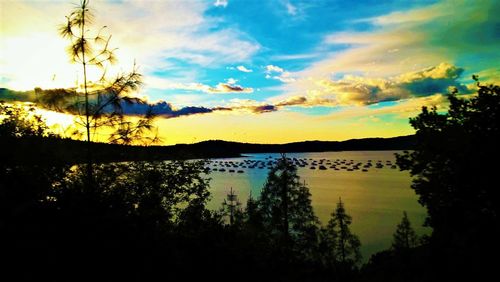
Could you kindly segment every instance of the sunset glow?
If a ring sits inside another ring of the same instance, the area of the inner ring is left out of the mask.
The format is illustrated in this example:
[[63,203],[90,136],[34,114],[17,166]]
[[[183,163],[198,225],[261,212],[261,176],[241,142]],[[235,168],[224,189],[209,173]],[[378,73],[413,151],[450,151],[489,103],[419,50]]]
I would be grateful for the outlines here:
[[[264,143],[282,143],[306,140],[344,140],[353,138],[398,136],[414,133],[407,120],[417,113],[424,104],[446,108],[445,96],[451,88],[457,88],[461,94],[470,94],[474,88],[471,78],[472,74],[478,74],[484,83],[499,77],[499,52],[498,17],[500,6],[499,1],[358,1],[354,2],[285,0],[267,1],[136,1],[132,0],[116,1],[93,0],[94,26],[106,26],[105,33],[112,36],[111,44],[117,51],[118,63],[106,71],[109,76],[132,70],[135,60],[145,82],[138,94],[152,103],[164,102],[170,112],[161,114],[156,123],[164,144],[189,143],[212,139]],[[21,1],[0,1],[0,88],[16,91],[29,91],[37,87],[45,89],[78,87],[82,82],[82,66],[70,63],[66,51],[68,42],[59,36],[58,29],[75,3],[71,1]],[[70,115],[39,110],[51,126],[58,123],[65,129],[74,121]],[[89,69],[89,80],[94,81],[100,76],[102,69]],[[0,100],[16,100],[16,96],[2,97],[0,92]]]

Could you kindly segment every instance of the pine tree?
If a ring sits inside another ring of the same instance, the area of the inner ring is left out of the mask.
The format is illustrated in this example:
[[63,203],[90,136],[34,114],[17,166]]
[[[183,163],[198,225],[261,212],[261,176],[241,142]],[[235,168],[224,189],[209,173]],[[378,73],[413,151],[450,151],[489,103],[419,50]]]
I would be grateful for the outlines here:
[[361,245],[359,238],[354,234],[352,234],[349,228],[352,222],[352,218],[346,212],[343,203],[339,197],[339,201],[335,210],[332,214],[327,226],[322,228],[320,235],[320,249],[325,265],[340,265],[344,268],[347,267],[351,268],[361,261],[360,245]]
[[233,227],[236,221],[240,222],[241,217],[242,213],[241,204],[236,195],[231,187],[229,192],[224,200],[222,204],[222,212],[223,214],[228,216],[229,218],[229,225]]
[[393,241],[392,246],[393,250],[398,252],[407,250],[416,246],[418,241],[418,238],[414,230],[411,226],[411,224],[408,218],[406,211],[404,211],[402,220],[397,226],[397,228],[393,236]]
[[261,214],[265,230],[274,242],[277,247],[287,254],[294,252],[303,258],[311,257],[316,243],[318,220],[314,214],[310,199],[311,195],[308,188],[305,183],[301,183],[295,166],[283,154],[275,166],[270,170],[259,200],[259,210]]
[[[62,37],[68,40],[70,44],[67,49],[71,62],[82,66],[83,75],[81,85],[78,85],[76,90],[66,91],[52,91],[40,92],[43,96],[38,98],[40,103],[50,101],[49,105],[56,105],[55,110],[65,111],[74,114],[77,119],[76,124],[85,128],[87,146],[86,150],[87,160],[86,172],[87,176],[87,185],[90,190],[94,184],[93,175],[94,165],[91,144],[99,129],[107,128],[112,130],[109,139],[109,143],[124,144],[138,143],[149,144],[159,141],[157,130],[153,125],[154,115],[151,108],[135,122],[125,116],[123,109],[124,105],[146,103],[132,94],[142,85],[142,76],[134,65],[133,70],[129,73],[118,74],[114,79],[107,78],[107,68],[117,61],[114,53],[115,49],[111,49],[110,44],[111,36],[103,36],[105,26],[96,31],[92,29],[93,16],[89,6],[89,0],[80,0],[80,4],[66,17],[66,22],[60,26],[59,32]],[[92,80],[89,76],[91,67],[101,71],[101,76]],[[156,131],[152,136],[147,133]],[[79,129],[74,132],[79,135]]]
[[[44,97],[40,97],[40,102],[50,101],[49,105],[56,105],[55,110],[60,110],[71,112],[81,119],[77,123],[85,128],[86,141],[91,142],[99,129],[104,127],[111,128],[113,132],[108,140],[112,143],[127,144],[140,142],[149,143],[158,141],[157,135],[150,136],[146,133],[155,129],[152,123],[155,116],[150,109],[136,123],[125,117],[123,113],[123,107],[127,104],[146,103],[132,94],[142,85],[142,77],[135,66],[130,73],[122,73],[110,80],[107,76],[108,67],[117,62],[114,51],[110,46],[111,36],[103,36],[106,26],[96,30],[92,30],[93,15],[89,7],[89,0],[81,0],[79,5],[66,18],[66,23],[60,26],[59,31],[62,37],[69,40],[68,52],[71,62],[81,65],[83,75],[81,84],[73,93],[66,91],[39,91]],[[100,77],[90,78],[91,69],[102,71]],[[73,99],[69,98],[70,94],[74,94]]]
[[246,233],[252,234],[258,237],[263,231],[263,220],[262,215],[259,209],[259,202],[253,197],[251,193],[248,199],[246,205],[243,215],[244,215],[244,222]]

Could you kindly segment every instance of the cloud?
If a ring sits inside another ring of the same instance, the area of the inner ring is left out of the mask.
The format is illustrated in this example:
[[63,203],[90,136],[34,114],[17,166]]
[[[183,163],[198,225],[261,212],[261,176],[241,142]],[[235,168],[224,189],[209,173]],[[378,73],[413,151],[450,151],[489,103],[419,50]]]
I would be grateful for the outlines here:
[[196,114],[201,114],[210,113],[214,111],[214,109],[203,107],[193,107],[193,106],[176,109],[169,103],[164,101],[160,101],[153,104],[141,104],[137,103],[129,104],[122,104],[124,115],[140,115],[144,114],[150,110],[155,114],[162,117],[167,118],[172,118]]
[[[276,97],[263,101],[232,99],[229,104],[213,107],[187,107],[176,109],[169,103],[161,101],[153,104],[145,104],[135,103],[131,105],[124,105],[127,114],[133,114],[144,113],[149,106],[153,107],[155,112],[163,116],[172,117],[194,114],[210,113],[214,111],[245,111],[253,113],[260,113],[273,112],[285,107],[308,107],[323,106],[334,107],[367,106],[384,102],[408,101],[419,98],[434,97],[429,100],[418,100],[427,102],[448,92],[451,87],[458,89],[460,94],[467,94],[474,90],[459,82],[464,69],[447,63],[442,63],[438,65],[413,72],[404,73],[390,78],[372,78],[363,76],[345,75],[340,79],[322,79],[313,81],[314,88],[310,88],[303,93],[294,95],[287,95]],[[219,83],[214,87],[199,83],[165,83],[164,88],[198,91],[211,94],[234,93],[252,93],[254,88],[246,88],[236,84],[237,79],[229,78],[226,83]],[[14,92],[7,89],[0,89],[0,99],[6,99],[24,101],[35,101],[36,96],[33,91],[23,92]],[[275,72],[281,68],[272,65],[269,69]]]
[[232,85],[237,83],[238,80],[237,80],[233,78],[230,78],[226,80],[228,84]]
[[253,92],[253,88],[246,88],[238,85],[227,83],[220,83],[215,87],[209,87],[207,91],[209,93],[251,93]]
[[[75,96],[74,90],[60,89],[49,89],[33,91],[14,91],[4,88],[0,88],[0,101],[11,102],[26,102],[35,104],[41,109],[71,114],[75,112],[68,107],[73,100],[66,98]],[[121,102],[122,114],[132,116],[145,114],[150,110],[157,115],[166,118],[172,118],[196,114],[200,114],[211,113],[217,111],[230,111],[233,109],[226,107],[215,107],[211,108],[195,106],[176,108],[170,103],[164,101],[160,101],[153,103],[141,102],[138,100],[132,100],[129,102]],[[63,99],[50,99],[50,97],[58,97]],[[108,110],[112,110],[110,106]]]
[[[315,53],[318,59],[302,71],[294,72],[290,80],[286,81],[285,70],[277,65],[266,65],[266,79],[277,79],[288,82],[279,88],[283,94],[270,99],[273,105],[279,104],[309,107],[319,105],[332,107],[358,105],[365,106],[388,101],[399,101],[448,93],[450,88],[455,87],[464,95],[472,90],[463,84],[472,73],[480,73],[488,80],[498,73],[496,63],[500,58],[499,53],[495,51],[500,43],[497,28],[500,23],[497,17],[490,16],[500,11],[500,3],[496,1],[487,1],[477,5],[467,2],[443,1],[432,5],[355,21],[371,27],[362,31],[338,31],[326,35]],[[454,62],[459,62],[461,67],[455,66]]]
[[[211,3],[199,1],[144,1],[122,0],[124,1],[91,1],[91,7],[94,12],[94,27],[107,26],[106,32],[112,33],[111,47],[120,47],[116,52],[119,62],[119,66],[107,69],[110,75],[131,68],[135,60],[141,68],[140,71],[148,78],[158,76],[158,71],[174,69],[178,72],[193,69],[192,64],[210,68],[216,68],[223,65],[247,62],[261,48],[258,42],[242,31],[234,27],[220,26],[219,19],[208,15],[206,11],[212,7]],[[47,88],[66,88],[74,86],[76,78],[81,76],[81,66],[69,64],[65,50],[68,43],[58,36],[57,26],[64,22],[65,17],[74,7],[68,3],[40,1],[10,1],[1,4],[2,16],[0,20],[1,31],[0,44],[2,48],[0,55],[0,87],[22,90],[32,89],[36,86]],[[90,71],[89,75],[91,80],[99,76],[98,71]],[[44,48],[31,48],[34,46],[44,46]],[[218,1],[222,5],[228,1]]]
[[263,105],[261,106],[256,106],[252,108],[253,112],[256,113],[260,113],[273,112],[278,110],[278,108],[276,106],[272,105]]
[[268,73],[269,74],[273,72],[279,73],[283,73],[284,71],[284,69],[277,66],[271,65],[267,65],[266,67],[265,65],[266,73]]
[[307,10],[316,6],[318,1],[290,0],[279,0],[280,5],[279,8],[279,12],[289,25],[297,24],[297,22],[301,22],[307,19],[308,15],[307,14]]
[[290,72],[286,71],[282,68],[274,65],[268,65],[266,66],[265,67],[266,79],[275,79],[285,83],[288,83],[296,81],[296,80],[292,75]]
[[[435,66],[401,74],[388,78],[376,78],[352,75],[345,75],[340,79],[321,79],[312,81],[313,87],[308,88],[304,93],[271,98],[267,101],[263,101],[233,99],[224,109],[234,111],[245,111],[253,113],[264,113],[277,111],[286,107],[313,107],[317,106],[340,107],[349,107],[354,106],[356,114],[361,116],[364,110],[374,115],[386,113],[415,113],[423,105],[431,105],[442,104],[445,99],[442,94],[448,93],[450,88],[457,88],[460,94],[467,94],[474,90],[459,82],[464,69],[447,63],[442,63]],[[189,89],[202,88],[204,92],[216,93],[245,92],[244,88],[235,84],[237,80],[229,79],[227,84],[219,83],[216,88],[198,84],[187,85]],[[367,106],[390,101],[398,103],[384,108],[384,110],[375,110],[367,108]],[[268,65],[265,72],[274,73],[284,73],[287,72],[278,66]]]
[[223,8],[227,7],[228,3],[228,0],[216,0],[214,4],[215,7],[225,7]]
[[287,10],[287,12],[288,14],[293,16],[297,15],[297,7],[292,4],[291,2],[287,1],[284,3]]
[[283,101],[276,103],[277,106],[291,106],[302,105],[306,105],[308,101],[308,100],[306,97],[302,96],[295,96]]
[[[274,99],[282,100],[297,96],[307,97],[307,105],[315,101],[325,101],[330,105],[367,105],[380,102],[427,96],[439,93],[447,93],[449,87],[456,87],[462,93],[467,93],[466,86],[459,81],[468,79],[472,73],[484,73],[487,80],[495,73],[500,56],[496,50],[500,43],[498,33],[499,19],[490,15],[500,13],[500,3],[496,1],[486,1],[480,4],[452,1],[442,1],[432,5],[355,21],[362,22],[371,28],[364,31],[340,31],[326,35],[318,48],[318,60],[302,71],[292,73],[295,81],[291,80],[280,88],[285,94]],[[453,66],[458,61],[461,67]],[[267,78],[274,78],[270,73]]]
[[305,53],[303,54],[296,54],[280,55],[276,55],[271,57],[271,59],[280,61],[297,60],[301,60],[315,58],[320,56],[320,54],[314,53]]
[[182,83],[176,82],[169,80],[157,78],[148,80],[148,86],[158,89],[171,90],[180,90],[197,91],[205,93],[213,94],[230,93],[253,93],[254,89],[250,87],[245,87],[236,84],[237,80],[233,78],[229,78],[226,83],[219,83],[213,87],[209,85],[200,83]]
[[406,99],[398,101],[393,106],[379,107],[347,107],[338,112],[336,112],[320,118],[322,120],[351,120],[355,118],[372,117],[387,115],[396,115],[401,118],[406,118],[414,116],[421,111],[422,107],[425,106],[430,107],[435,106],[439,109],[443,109],[447,107],[448,101],[445,95],[440,94],[436,94],[431,96]]
[[241,66],[237,66],[236,69],[242,72],[249,73],[254,71],[250,69],[247,69],[245,66],[239,65]]
[[459,81],[465,69],[446,63],[442,63],[435,66],[400,74],[389,78],[382,78],[348,74],[339,79],[325,78],[311,78],[302,82],[303,91],[274,98],[278,103],[282,101],[295,101],[295,106],[301,103],[305,106],[323,105],[334,106],[359,105],[369,105],[389,101],[396,101],[416,97],[422,97],[449,93],[451,88],[455,88],[462,94],[466,94],[470,93],[470,89]]

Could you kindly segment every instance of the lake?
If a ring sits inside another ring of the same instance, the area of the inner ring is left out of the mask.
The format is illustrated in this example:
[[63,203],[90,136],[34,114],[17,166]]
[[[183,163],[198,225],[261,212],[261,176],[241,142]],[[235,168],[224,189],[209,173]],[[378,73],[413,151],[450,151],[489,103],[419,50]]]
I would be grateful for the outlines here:
[[[339,152],[302,153],[288,153],[287,157],[296,159],[307,166],[297,168],[302,181],[305,181],[312,195],[312,204],[315,212],[322,224],[326,224],[340,197],[344,203],[346,210],[354,219],[350,229],[360,237],[362,245],[361,251],[365,262],[371,254],[391,247],[392,236],[403,215],[403,211],[407,212],[412,225],[418,234],[429,234],[431,229],[422,227],[427,212],[417,201],[418,197],[410,187],[412,179],[407,171],[402,172],[394,166],[396,151],[341,151]],[[244,206],[250,194],[254,197],[258,197],[266,179],[268,171],[267,164],[280,157],[280,154],[247,154],[242,158],[212,159],[209,166],[214,170],[210,173],[212,198],[208,208],[218,209],[232,186]],[[309,168],[315,163],[315,169]],[[320,165],[324,165],[323,169],[319,169]],[[219,171],[222,167],[225,171]]]

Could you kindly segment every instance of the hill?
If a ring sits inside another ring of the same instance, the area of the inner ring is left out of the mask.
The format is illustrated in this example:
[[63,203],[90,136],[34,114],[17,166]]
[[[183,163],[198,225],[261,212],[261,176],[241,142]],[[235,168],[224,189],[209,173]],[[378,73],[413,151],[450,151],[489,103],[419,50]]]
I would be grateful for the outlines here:
[[[190,144],[180,144],[168,146],[135,146],[98,143],[92,143],[93,160],[97,162],[123,161],[184,159],[228,157],[237,157],[247,153],[307,152],[343,151],[366,150],[405,150],[412,149],[415,142],[414,135],[389,138],[377,138],[355,139],[344,141],[308,141],[280,144],[259,144],[232,142],[219,140],[213,140]],[[30,163],[51,162],[76,163],[84,162],[87,158],[85,142],[70,139],[48,138],[18,138],[14,139],[0,139],[1,149],[0,158],[11,163]]]

